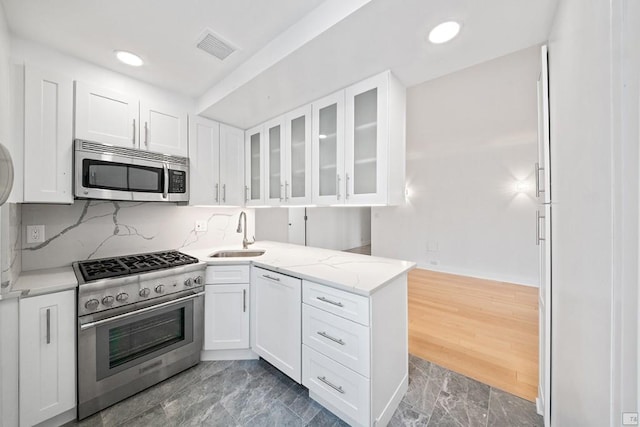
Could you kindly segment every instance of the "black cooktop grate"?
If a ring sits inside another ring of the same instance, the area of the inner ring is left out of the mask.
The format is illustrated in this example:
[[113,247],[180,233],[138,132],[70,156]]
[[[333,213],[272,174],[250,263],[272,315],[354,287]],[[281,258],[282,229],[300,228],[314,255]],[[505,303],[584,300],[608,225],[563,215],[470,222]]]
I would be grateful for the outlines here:
[[78,266],[85,282],[101,279],[117,277],[156,270],[174,267],[188,264],[197,263],[198,259],[177,251],[162,251],[162,252],[134,255],[85,261],[79,261]]

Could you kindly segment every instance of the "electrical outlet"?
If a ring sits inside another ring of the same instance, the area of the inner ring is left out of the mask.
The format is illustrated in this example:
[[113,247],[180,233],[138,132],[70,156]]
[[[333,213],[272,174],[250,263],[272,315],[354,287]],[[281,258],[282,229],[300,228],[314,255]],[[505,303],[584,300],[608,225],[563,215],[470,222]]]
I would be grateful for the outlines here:
[[208,231],[207,230],[207,221],[205,220],[201,220],[199,221],[195,221],[195,231],[200,232]]
[[41,243],[45,241],[45,225],[32,225],[27,227],[27,243]]
[[623,420],[622,424],[625,425],[638,425],[638,413],[623,413]]

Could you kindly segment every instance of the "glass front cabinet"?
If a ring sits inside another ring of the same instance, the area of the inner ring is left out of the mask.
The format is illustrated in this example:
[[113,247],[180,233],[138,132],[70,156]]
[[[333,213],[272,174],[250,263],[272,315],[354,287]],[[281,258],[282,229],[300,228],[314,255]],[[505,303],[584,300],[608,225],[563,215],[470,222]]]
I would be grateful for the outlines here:
[[245,132],[245,179],[244,198],[246,206],[264,205],[265,201],[265,187],[263,179],[263,161],[265,154],[265,149],[264,126],[260,125]]

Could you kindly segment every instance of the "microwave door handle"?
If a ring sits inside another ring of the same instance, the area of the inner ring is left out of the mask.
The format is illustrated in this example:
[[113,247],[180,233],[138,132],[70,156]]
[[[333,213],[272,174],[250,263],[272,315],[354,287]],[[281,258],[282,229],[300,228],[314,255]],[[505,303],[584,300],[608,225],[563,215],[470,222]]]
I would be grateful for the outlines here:
[[168,195],[169,179],[169,174],[168,167],[166,163],[163,163],[164,183],[163,194],[163,198],[167,199]]

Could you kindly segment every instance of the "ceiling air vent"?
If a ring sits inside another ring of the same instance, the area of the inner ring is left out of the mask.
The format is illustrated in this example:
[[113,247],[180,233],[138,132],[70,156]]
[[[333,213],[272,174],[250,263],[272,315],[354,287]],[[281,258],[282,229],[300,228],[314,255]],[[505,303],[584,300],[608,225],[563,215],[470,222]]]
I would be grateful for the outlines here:
[[198,48],[216,57],[221,60],[223,60],[236,50],[236,48],[213,33],[209,31],[205,31],[203,35],[197,45]]

